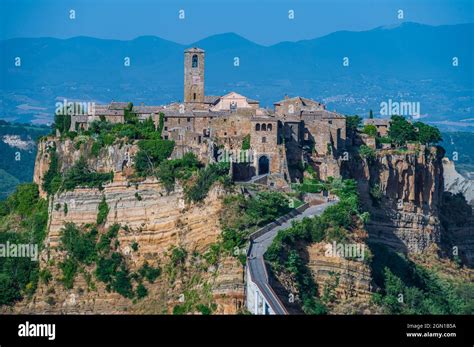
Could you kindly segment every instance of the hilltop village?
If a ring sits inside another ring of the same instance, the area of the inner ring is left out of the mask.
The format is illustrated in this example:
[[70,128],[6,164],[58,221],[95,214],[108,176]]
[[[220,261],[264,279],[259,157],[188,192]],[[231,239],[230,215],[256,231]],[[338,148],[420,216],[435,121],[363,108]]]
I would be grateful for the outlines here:
[[[203,164],[218,160],[218,149],[229,152],[232,162],[232,173],[234,180],[247,180],[254,176],[268,175],[272,185],[283,186],[288,182],[301,180],[301,172],[298,167],[302,161],[313,166],[320,179],[340,176],[340,159],[346,146],[346,118],[342,115],[328,110],[322,103],[301,96],[291,97],[285,96],[282,100],[275,102],[273,110],[260,107],[259,101],[248,98],[235,92],[220,96],[205,95],[205,51],[199,48],[189,48],[184,53],[184,101],[161,106],[132,106],[126,102],[113,102],[108,105],[95,105],[92,115],[73,115],[70,127],[70,131],[86,130],[93,121],[104,119],[113,124],[125,122],[125,113],[129,112],[136,115],[139,120],[152,119],[158,128],[161,114],[163,121],[162,137],[175,142],[173,157],[178,158],[188,152],[193,152]],[[384,131],[388,126],[388,120],[377,119],[376,127]],[[250,150],[243,161],[238,151],[242,148]],[[249,147],[242,146],[247,141]]]
[[[376,314],[381,313],[468,312],[467,300],[450,289],[438,289],[438,279],[429,276],[416,290],[427,298],[425,303],[392,304],[398,302],[387,283],[401,281],[405,295],[411,295],[416,285],[399,276],[400,272],[417,276],[418,264],[437,267],[456,274],[455,289],[472,275],[472,209],[462,196],[445,191],[443,181],[443,148],[435,145],[442,137],[436,128],[395,115],[391,120],[376,118],[363,119],[328,110],[324,104],[304,97],[284,97],[270,108],[261,107],[259,102],[234,92],[221,96],[205,96],[205,52],[197,47],[184,51],[184,100],[166,105],[148,106],[116,101],[106,105],[80,105],[71,112],[70,103],[57,105],[53,132],[39,140],[32,184],[21,185],[0,207],[1,231],[15,230],[39,243],[39,260],[26,274],[40,273],[30,282],[19,278],[18,290],[2,301],[16,305],[2,308],[6,312],[39,313],[200,313],[309,314],[342,313]],[[16,265],[12,263],[4,272],[13,274]],[[344,245],[351,253],[337,253]]]

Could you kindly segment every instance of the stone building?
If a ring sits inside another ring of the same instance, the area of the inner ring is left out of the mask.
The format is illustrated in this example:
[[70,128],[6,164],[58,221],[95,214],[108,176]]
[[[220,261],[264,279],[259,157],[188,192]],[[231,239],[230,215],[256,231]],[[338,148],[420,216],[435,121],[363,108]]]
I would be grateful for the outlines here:
[[364,119],[364,125],[373,125],[376,127],[378,135],[383,137],[388,135],[388,133],[390,126],[390,119],[370,118],[366,119]]
[[[202,49],[194,47],[184,51],[184,102],[158,106],[134,106],[129,112],[136,114],[140,121],[151,117],[158,126],[161,114],[164,122],[162,138],[175,141],[174,158],[178,158],[188,152],[193,152],[205,163],[220,160],[219,151],[240,151],[245,140],[250,136],[250,152],[253,154],[247,163],[236,162],[239,155],[231,154],[234,176],[244,180],[256,175],[269,175],[271,182],[288,182],[302,179],[302,161],[317,167],[316,172],[321,172],[321,178],[325,178],[329,175],[337,176],[339,168],[337,158],[345,146],[346,137],[345,116],[327,110],[324,104],[310,99],[298,96],[290,98],[288,96],[274,104],[274,110],[261,108],[259,102],[233,91],[221,96],[208,96],[204,94],[205,66],[205,53]],[[77,122],[86,129],[88,123],[95,119],[99,119],[101,115],[112,122],[124,122],[124,114],[129,107],[128,103],[113,102],[109,105],[99,105],[97,114],[92,117],[78,118]]]
[[204,50],[196,47],[185,50],[184,55],[184,103],[203,103],[205,98],[204,95]]

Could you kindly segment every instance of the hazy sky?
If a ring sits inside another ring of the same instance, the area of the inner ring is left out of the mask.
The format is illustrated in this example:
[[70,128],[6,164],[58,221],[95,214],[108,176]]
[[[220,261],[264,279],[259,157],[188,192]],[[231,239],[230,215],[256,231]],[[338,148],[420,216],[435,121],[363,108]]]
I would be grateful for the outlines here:
[[[19,37],[35,37],[44,36],[60,38],[67,38],[75,36],[89,36],[101,38],[130,39],[144,35],[154,35],[180,43],[188,44],[211,35],[226,32],[234,32],[258,43],[267,45],[282,41],[293,41],[318,37],[339,30],[367,30],[378,26],[395,24],[400,22],[396,15],[399,9],[404,11],[404,20],[434,25],[473,22],[473,0],[273,0],[142,0],[0,0],[0,39]],[[76,11],[76,20],[68,19],[71,8]],[[294,10],[295,17],[292,21],[288,17],[288,10]],[[185,20],[180,20],[178,16],[181,9],[185,11]]]

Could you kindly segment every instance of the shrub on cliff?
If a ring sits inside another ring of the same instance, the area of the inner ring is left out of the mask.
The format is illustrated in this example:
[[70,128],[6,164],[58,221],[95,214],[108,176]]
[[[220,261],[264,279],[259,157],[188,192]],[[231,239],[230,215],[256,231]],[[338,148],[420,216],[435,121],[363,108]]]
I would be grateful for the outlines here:
[[157,140],[142,140],[138,142],[139,150],[134,158],[135,163],[135,167],[137,171],[140,175],[153,175],[155,172],[155,170],[161,162],[167,159],[171,154],[174,148],[174,141],[164,140],[159,139]]
[[82,231],[73,223],[66,223],[64,227],[61,230],[61,240],[63,248],[67,251],[70,257],[84,264],[90,264],[95,260],[97,255],[96,250],[97,229],[93,228],[89,231]]
[[48,170],[43,178],[43,182],[42,187],[44,191],[48,193],[48,195],[54,195],[60,188],[62,181],[62,177],[59,171],[59,167],[58,158],[56,151],[54,147],[53,147],[48,150],[50,157],[50,164]]
[[147,279],[149,283],[153,283],[161,274],[161,268],[159,267],[154,267],[150,266],[146,261],[138,271],[139,275],[143,278]]
[[[0,203],[2,212],[0,216],[0,244],[4,245],[11,244],[30,244],[37,247],[38,255],[41,251],[43,246],[43,241],[46,234],[46,229],[48,217],[48,205],[46,200],[39,198],[37,185],[33,183],[19,185],[15,192],[10,195],[7,200]],[[24,296],[33,294],[36,289],[39,276],[39,262],[26,257],[12,257],[2,256],[0,259],[0,305],[10,305],[19,300]],[[35,255],[31,253],[31,258]]]
[[164,186],[168,193],[174,190],[175,183],[177,179],[182,180],[187,180],[192,176],[193,172],[197,170],[202,166],[193,153],[189,152],[179,159],[169,160],[165,160],[161,162],[156,171],[156,176]]
[[103,196],[101,201],[98,206],[98,211],[97,218],[96,223],[97,221],[97,225],[102,225],[106,220],[109,213],[109,207],[106,201],[105,196]]
[[113,172],[107,173],[98,173],[90,170],[88,167],[84,157],[81,157],[69,170],[65,175],[62,186],[65,190],[72,190],[78,187],[82,187],[97,188],[102,189],[103,184],[113,180]]
[[361,145],[359,149],[359,154],[361,157],[370,161],[374,160],[376,158],[376,154],[375,150],[365,145]]
[[418,130],[417,133],[418,141],[423,144],[429,145],[438,143],[438,142],[442,141],[441,133],[440,132],[438,128],[431,126],[421,122],[416,122],[412,125]]
[[229,167],[229,163],[217,163],[215,164],[210,164],[205,168],[199,171],[196,181],[191,186],[185,187],[185,196],[188,201],[197,202],[202,201],[206,197],[208,192],[211,187],[216,181],[221,180],[228,175]]
[[376,126],[371,124],[366,124],[363,129],[363,133],[371,137],[376,137],[377,135],[377,130]]
[[375,284],[381,288],[382,292],[373,296],[375,303],[381,305],[388,314],[472,314],[472,296],[458,289],[460,284],[439,277],[432,271],[414,263],[403,255],[394,252],[382,244],[369,244],[371,251],[374,255],[372,263],[372,273]]

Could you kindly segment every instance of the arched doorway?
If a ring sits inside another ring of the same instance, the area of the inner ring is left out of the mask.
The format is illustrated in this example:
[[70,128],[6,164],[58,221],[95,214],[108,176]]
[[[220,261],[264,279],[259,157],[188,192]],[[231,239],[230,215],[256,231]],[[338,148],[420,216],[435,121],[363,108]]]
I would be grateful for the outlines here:
[[269,172],[269,160],[267,156],[266,155],[262,155],[259,159],[258,164],[258,175],[268,174]]

